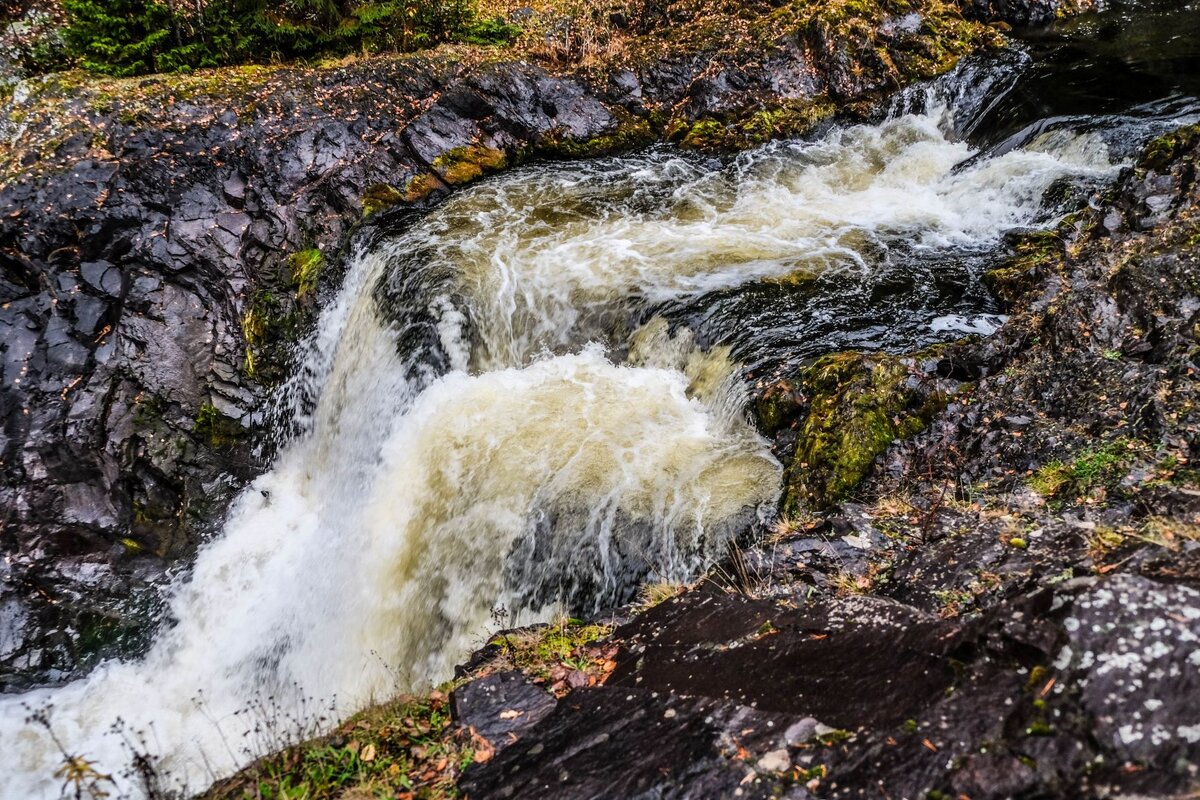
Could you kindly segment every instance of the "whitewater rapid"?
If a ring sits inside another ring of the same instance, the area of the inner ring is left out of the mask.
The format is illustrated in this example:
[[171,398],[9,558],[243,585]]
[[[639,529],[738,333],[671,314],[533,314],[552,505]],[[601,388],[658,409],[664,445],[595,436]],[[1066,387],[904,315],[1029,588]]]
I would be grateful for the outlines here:
[[589,614],[628,599],[642,580],[690,581],[723,552],[727,539],[773,512],[781,468],[744,416],[744,390],[728,347],[700,347],[688,329],[672,329],[652,308],[758,282],[833,271],[871,274],[899,252],[993,248],[1006,230],[1037,221],[1046,188],[1063,176],[1105,177],[1115,171],[1100,137],[1059,131],[957,170],[973,151],[951,137],[943,108],[834,131],[818,141],[777,143],[720,165],[662,150],[633,158],[524,170],[459,192],[419,221],[359,251],[305,347],[299,374],[281,390],[277,414],[296,435],[232,506],[221,534],[199,552],[194,568],[171,591],[170,620],[144,658],[106,663],[75,684],[0,699],[0,798],[57,797],[60,752],[26,710],[53,704],[49,717],[62,746],[119,776],[130,755],[111,727],[117,718],[145,737],[174,783],[195,790],[297,735],[310,734],[375,699],[440,680],[488,635],[492,607],[504,605],[520,624],[544,620],[563,609]]

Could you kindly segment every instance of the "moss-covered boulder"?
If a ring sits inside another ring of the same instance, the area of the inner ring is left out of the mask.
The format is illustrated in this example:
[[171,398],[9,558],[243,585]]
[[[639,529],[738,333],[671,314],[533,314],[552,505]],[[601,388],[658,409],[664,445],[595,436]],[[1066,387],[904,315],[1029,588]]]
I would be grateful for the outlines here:
[[784,513],[792,516],[807,508],[824,508],[845,498],[868,474],[876,459],[894,441],[916,435],[961,387],[957,382],[937,375],[938,347],[905,357],[876,353],[845,352],[826,355],[766,389],[755,403],[755,413],[761,429],[781,441],[795,441],[785,480]]

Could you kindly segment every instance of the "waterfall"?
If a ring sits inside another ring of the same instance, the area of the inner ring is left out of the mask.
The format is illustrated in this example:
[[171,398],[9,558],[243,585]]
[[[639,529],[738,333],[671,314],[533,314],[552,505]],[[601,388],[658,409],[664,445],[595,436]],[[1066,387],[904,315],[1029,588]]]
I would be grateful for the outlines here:
[[[1003,152],[972,160],[973,147],[957,139],[945,108],[932,102],[874,124],[835,128],[819,140],[775,143],[724,162],[661,149],[628,158],[527,168],[461,191],[418,221],[365,239],[305,348],[299,373],[280,391],[275,413],[295,435],[231,507],[223,533],[200,551],[192,571],[172,589],[169,620],[144,658],[107,662],[79,682],[0,700],[0,745],[6,754],[0,797],[55,797],[61,752],[42,726],[26,724],[28,709],[53,704],[49,718],[61,745],[118,775],[129,754],[111,727],[121,717],[125,731],[141,731],[173,778],[195,790],[299,733],[312,733],[373,699],[449,677],[453,665],[487,637],[492,606],[505,605],[521,624],[543,620],[562,609],[589,614],[629,599],[643,580],[693,580],[753,519],[772,513],[781,470],[746,418],[737,344],[756,333],[711,316],[694,330],[671,314],[715,296],[821,276],[846,286],[923,258],[994,250],[1005,230],[1049,221],[1041,197],[1061,177],[1108,178],[1115,170],[1101,135],[1057,127]],[[980,324],[926,309],[933,334]],[[806,310],[823,313],[810,295]]]

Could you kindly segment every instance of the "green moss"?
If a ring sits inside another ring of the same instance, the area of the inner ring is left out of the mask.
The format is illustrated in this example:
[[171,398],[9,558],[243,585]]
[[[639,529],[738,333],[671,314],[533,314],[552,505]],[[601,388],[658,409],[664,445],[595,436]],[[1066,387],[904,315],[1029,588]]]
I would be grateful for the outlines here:
[[670,129],[674,138],[680,139],[682,147],[713,152],[746,149],[777,138],[806,135],[819,123],[835,114],[836,106],[829,98],[822,96],[772,108],[753,111],[742,116],[725,119],[702,119],[691,124],[675,123]]
[[713,119],[703,119],[692,124],[683,137],[681,143],[684,147],[702,150],[717,150],[724,149],[731,132],[725,124]]
[[593,157],[614,154],[629,151],[652,143],[656,137],[656,132],[650,120],[627,116],[620,120],[616,128],[608,133],[582,140],[568,137],[552,136],[538,146],[538,150],[546,155],[579,158]]
[[783,513],[796,514],[806,506],[822,508],[844,499],[867,475],[875,459],[895,440],[907,438],[922,430],[950,398],[936,390],[926,391],[909,380],[912,358],[849,352],[825,356],[800,372],[793,382],[810,400],[807,416],[798,432],[795,454],[788,471],[788,482]]
[[363,217],[368,217],[380,211],[399,205],[407,199],[404,193],[389,184],[374,184],[365,191],[362,198]]
[[475,180],[487,173],[503,169],[508,163],[507,155],[501,150],[481,145],[469,145],[453,149],[437,157],[432,165],[442,180],[451,185],[461,185]]
[[251,379],[265,383],[270,383],[280,378],[283,372],[283,362],[287,349],[294,340],[299,321],[297,312],[285,313],[279,300],[270,292],[259,290],[247,301],[241,324],[242,331],[246,347],[242,371]]
[[1086,450],[1070,462],[1052,461],[1040,467],[1029,481],[1029,487],[1042,496],[1062,501],[1084,496],[1101,487],[1110,488],[1125,474],[1132,454],[1133,446],[1128,440],[1120,439],[1095,448]]
[[320,274],[326,262],[320,250],[314,249],[309,249],[290,255],[289,261],[291,281],[296,290],[297,298],[303,298],[315,290],[317,286]]
[[1153,139],[1144,149],[1138,163],[1138,168],[1144,170],[1159,170],[1166,169],[1187,150],[1194,146],[1200,138],[1200,125],[1191,125]]
[[205,402],[198,410],[193,427],[193,433],[208,443],[212,447],[219,449],[237,443],[245,431],[237,421],[223,415],[210,403]]

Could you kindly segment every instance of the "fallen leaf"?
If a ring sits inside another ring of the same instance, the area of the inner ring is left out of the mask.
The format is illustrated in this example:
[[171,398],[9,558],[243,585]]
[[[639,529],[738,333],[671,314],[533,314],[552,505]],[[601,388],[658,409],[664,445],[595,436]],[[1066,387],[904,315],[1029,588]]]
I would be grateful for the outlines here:
[[474,763],[485,763],[490,760],[494,756],[495,750],[493,746],[486,740],[476,734],[474,740],[475,751],[473,757]]
[[376,756],[376,749],[374,744],[368,743],[362,750],[360,754],[360,759],[365,762],[370,762],[374,760]]

